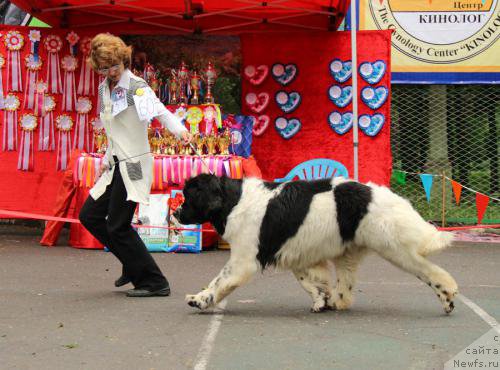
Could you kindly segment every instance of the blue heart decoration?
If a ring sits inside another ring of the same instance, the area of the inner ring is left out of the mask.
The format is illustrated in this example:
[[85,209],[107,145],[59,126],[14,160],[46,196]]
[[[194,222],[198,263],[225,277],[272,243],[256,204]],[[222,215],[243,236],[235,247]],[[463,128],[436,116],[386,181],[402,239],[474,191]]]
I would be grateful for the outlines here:
[[361,98],[366,105],[371,108],[375,110],[379,108],[384,104],[387,99],[389,94],[388,90],[384,85],[376,88],[366,87],[361,90]]
[[298,69],[296,65],[292,63],[285,65],[281,63],[274,63],[271,69],[271,73],[274,79],[283,86],[290,84],[296,77],[298,73]]
[[329,125],[337,134],[342,135],[349,131],[352,127],[353,123],[353,116],[351,112],[347,112],[343,113],[343,114],[337,111],[334,111],[329,114],[328,119]]
[[278,91],[275,96],[275,100],[280,109],[285,113],[290,113],[294,111],[298,107],[301,102],[301,95],[297,92],[291,92],[289,93],[285,91]]
[[295,118],[288,119],[281,116],[276,118],[275,123],[275,128],[281,137],[288,140],[294,136],[301,128],[301,123],[299,119]]
[[328,95],[331,101],[340,108],[347,107],[345,106],[349,105],[352,99],[352,86],[347,86],[343,87],[338,85],[332,85],[328,91]]
[[343,61],[339,59],[335,59],[331,61],[329,66],[332,77],[339,83],[343,83],[350,79],[352,75],[352,63],[350,60],[346,61]]
[[386,66],[385,62],[381,60],[378,60],[373,63],[369,62],[365,62],[359,65],[359,72],[361,76],[364,80],[370,84],[377,84],[381,80],[384,75],[386,71]]
[[360,129],[368,136],[376,136],[380,131],[383,127],[385,122],[385,116],[380,113],[373,114],[375,115],[364,114],[360,116],[358,121]]

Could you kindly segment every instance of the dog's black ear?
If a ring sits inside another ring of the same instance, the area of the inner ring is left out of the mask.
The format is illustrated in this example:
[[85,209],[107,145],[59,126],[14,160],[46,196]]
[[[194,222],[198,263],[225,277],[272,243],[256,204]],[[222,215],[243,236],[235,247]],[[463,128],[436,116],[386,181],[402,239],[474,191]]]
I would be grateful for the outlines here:
[[211,176],[210,179],[208,187],[210,192],[210,199],[208,203],[208,207],[209,211],[215,211],[219,210],[222,206],[222,187],[220,178],[216,176]]

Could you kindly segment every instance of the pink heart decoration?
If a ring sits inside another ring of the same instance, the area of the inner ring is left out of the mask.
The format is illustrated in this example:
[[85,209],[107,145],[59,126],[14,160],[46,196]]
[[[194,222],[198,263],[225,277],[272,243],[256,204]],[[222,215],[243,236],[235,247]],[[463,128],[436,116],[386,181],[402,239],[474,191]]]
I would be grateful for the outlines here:
[[269,70],[268,66],[264,65],[260,65],[256,67],[253,65],[249,65],[245,67],[244,72],[244,76],[248,79],[251,84],[256,86],[261,84],[267,77],[269,72]]
[[270,122],[270,117],[267,115],[260,115],[259,117],[255,117],[253,128],[253,134],[256,136],[260,136],[264,133],[268,126]]
[[270,100],[269,94],[263,92],[258,94],[252,93],[248,93],[245,98],[245,101],[247,105],[253,112],[258,113],[262,112],[268,105]]

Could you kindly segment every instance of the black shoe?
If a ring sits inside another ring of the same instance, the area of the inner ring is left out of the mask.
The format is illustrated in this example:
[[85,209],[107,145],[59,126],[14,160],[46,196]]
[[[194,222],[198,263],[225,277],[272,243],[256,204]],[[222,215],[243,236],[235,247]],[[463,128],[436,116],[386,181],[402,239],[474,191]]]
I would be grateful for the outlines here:
[[126,294],[127,296],[128,297],[143,297],[164,296],[169,296],[170,294],[170,289],[169,287],[165,287],[158,290],[150,291],[152,290],[142,289],[137,289],[139,288],[128,290]]
[[116,288],[117,287],[120,287],[125,285],[131,282],[131,281],[127,276],[122,275],[119,279],[115,280],[114,284]]

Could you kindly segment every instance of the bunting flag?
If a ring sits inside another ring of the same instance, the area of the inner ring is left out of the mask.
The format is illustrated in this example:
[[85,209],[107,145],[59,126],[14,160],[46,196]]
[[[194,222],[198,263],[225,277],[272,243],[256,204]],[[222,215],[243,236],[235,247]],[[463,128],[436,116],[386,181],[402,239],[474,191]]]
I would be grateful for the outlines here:
[[398,170],[394,170],[393,172],[393,176],[397,184],[404,185],[406,184],[406,173]]
[[451,181],[452,188],[455,196],[456,204],[459,205],[460,203],[462,187],[462,185],[457,182],[453,180],[449,180]]
[[426,195],[427,201],[430,202],[431,192],[432,187],[433,183],[433,175],[431,174],[420,174],[420,176]]
[[481,224],[483,217],[489,202],[490,198],[487,196],[481,193],[477,192],[476,195],[476,206],[477,212],[478,224]]

